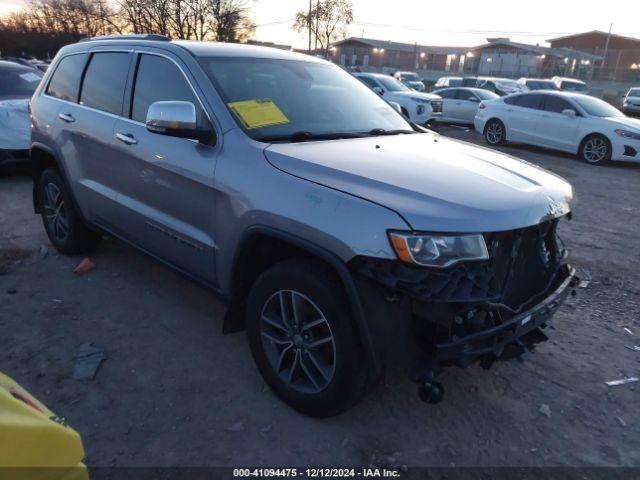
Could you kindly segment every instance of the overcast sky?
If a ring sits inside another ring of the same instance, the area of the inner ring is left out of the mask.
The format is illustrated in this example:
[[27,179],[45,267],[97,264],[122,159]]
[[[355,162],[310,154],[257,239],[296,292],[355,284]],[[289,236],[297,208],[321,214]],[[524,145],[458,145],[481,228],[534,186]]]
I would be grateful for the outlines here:
[[[514,40],[529,43],[543,43],[546,39],[566,34],[597,29],[607,31],[610,24],[614,24],[614,33],[640,37],[640,3],[636,0],[611,0],[601,1],[537,0],[530,2],[495,0],[488,2],[464,0],[432,2],[427,0],[353,0],[355,24],[350,27],[349,35],[412,43],[416,42],[429,45],[470,46],[483,43],[488,36],[507,36]],[[302,47],[306,45],[305,36],[297,34],[290,29],[296,12],[308,8],[308,0],[249,0],[251,7],[251,15],[258,28],[256,34],[257,40],[270,41]],[[0,0],[0,13],[19,8],[25,0]]]

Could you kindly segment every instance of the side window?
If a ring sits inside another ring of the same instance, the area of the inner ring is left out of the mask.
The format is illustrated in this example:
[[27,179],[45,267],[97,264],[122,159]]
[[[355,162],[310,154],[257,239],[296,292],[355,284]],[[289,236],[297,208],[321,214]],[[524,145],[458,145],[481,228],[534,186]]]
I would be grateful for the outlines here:
[[171,61],[165,58],[154,55],[143,54],[140,58],[133,92],[131,118],[137,122],[145,123],[149,106],[153,103],[159,101],[184,101],[191,102],[196,108],[200,123],[203,119],[204,113],[191,88],[180,69]]
[[575,111],[576,109],[566,100],[556,96],[552,95],[546,95],[545,98],[544,110],[550,112],[556,113],[560,113],[564,110],[570,109]]
[[367,85],[368,87],[373,88],[378,86],[377,82],[373,79],[369,77],[358,77],[361,81]]
[[536,94],[529,95],[521,95],[515,99],[515,105],[523,108],[536,109],[542,109],[541,105],[542,95]]
[[109,52],[107,53],[96,53],[92,55],[84,77],[79,104],[117,115],[122,114],[122,103],[129,69],[130,53]]
[[469,98],[475,98],[475,95],[470,91],[462,89],[458,89],[457,92],[456,98],[460,100],[467,101],[469,101]]
[[46,94],[55,98],[72,102],[78,102],[79,87],[82,74],[86,61],[86,54],[77,54],[65,57],[61,60],[53,74],[46,91]]
[[456,90],[445,90],[443,91],[439,92],[436,94],[440,96],[444,99],[452,99],[456,98]]

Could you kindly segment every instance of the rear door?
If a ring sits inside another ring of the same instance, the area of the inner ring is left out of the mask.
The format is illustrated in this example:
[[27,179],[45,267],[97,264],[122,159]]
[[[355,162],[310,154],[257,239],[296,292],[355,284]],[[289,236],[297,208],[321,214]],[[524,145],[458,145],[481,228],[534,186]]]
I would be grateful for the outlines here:
[[534,93],[530,94],[524,94],[504,99],[507,106],[506,124],[508,140],[537,144],[535,132],[537,125],[542,119],[542,95]]
[[198,113],[199,127],[213,129],[212,125],[193,87],[188,72],[179,59],[169,55],[143,52],[137,55],[135,76],[131,82],[127,117],[117,121],[112,136],[112,146],[117,158],[117,172],[122,180],[119,201],[121,212],[119,223],[124,235],[153,254],[184,270],[191,275],[210,283],[215,282],[214,254],[215,244],[213,236],[215,213],[214,174],[219,148],[188,139],[165,136],[149,132],[145,125],[148,107],[156,101],[185,101],[193,103]]
[[480,101],[474,93],[465,89],[458,89],[456,97],[456,110],[458,121],[466,123],[473,123],[478,107]]
[[[549,147],[570,152],[575,152],[579,139],[579,133],[582,120],[577,110],[569,101],[556,95],[548,94],[543,96],[543,105],[542,120],[538,125],[535,133],[538,141],[542,144]],[[572,110],[577,113],[575,117],[570,117],[562,113],[564,110]]]

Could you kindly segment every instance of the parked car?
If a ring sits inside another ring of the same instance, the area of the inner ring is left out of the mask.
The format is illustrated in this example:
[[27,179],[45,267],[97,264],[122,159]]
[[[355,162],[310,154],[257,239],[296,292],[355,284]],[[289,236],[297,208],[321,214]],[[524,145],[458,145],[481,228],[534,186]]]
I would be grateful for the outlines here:
[[483,89],[458,87],[460,88],[448,88],[432,92],[443,98],[443,109],[442,116],[437,120],[441,122],[467,124],[473,125],[479,104],[484,101],[485,102],[500,98],[497,94]]
[[34,201],[52,245],[63,254],[81,254],[95,248],[104,232],[121,238],[217,291],[228,306],[224,332],[247,330],[250,348],[260,373],[278,397],[298,411],[320,417],[338,414],[356,404],[381,376],[385,366],[403,366],[418,383],[422,399],[434,403],[442,398],[442,387],[433,377],[444,365],[467,365],[480,361],[487,369],[494,361],[517,357],[546,339],[544,329],[576,281],[555,231],[560,220],[569,214],[573,188],[560,177],[511,157],[440,136],[409,122],[373,92],[336,65],[306,55],[249,45],[172,41],[156,35],[100,38],[62,47],[31,102]]
[[490,79],[487,77],[465,77],[462,81],[460,86],[467,87],[476,88]]
[[500,96],[504,96],[524,91],[523,89],[517,81],[509,79],[497,78],[490,78],[480,82],[478,88],[484,89],[493,92]]
[[440,77],[435,84],[432,90],[434,90],[452,87],[457,87],[462,86],[463,81],[463,77]]
[[560,89],[553,80],[549,79],[522,78],[521,78],[518,81],[523,91],[551,90],[556,91]]
[[590,93],[589,89],[585,82],[577,79],[556,76],[552,78],[552,80],[560,90],[579,93],[586,94]]
[[635,115],[640,114],[640,88],[631,88],[624,97],[622,106],[623,112],[627,114],[631,114]]
[[442,99],[437,95],[430,93],[419,92],[412,90],[394,78],[383,74],[365,73],[355,73],[354,76],[386,100],[390,102],[396,102],[401,106],[402,112],[405,116],[413,122],[419,125],[425,125],[435,120],[441,116],[442,108]]
[[397,72],[394,74],[394,78],[407,86],[412,89],[421,92],[425,92],[425,85],[421,79],[416,73],[412,72]]
[[21,163],[28,164],[29,160],[29,155],[30,128],[28,110],[28,101],[36,89],[42,77],[42,73],[29,67],[6,61],[0,61],[0,169],[4,169],[12,165]]
[[585,95],[567,92],[536,92],[509,96],[495,101],[480,105],[475,121],[475,127],[478,132],[483,132],[486,140],[491,145],[498,145],[507,141],[520,142],[568,152],[575,154],[588,163],[596,165],[604,164],[611,160],[640,161],[640,120],[629,118],[609,104],[599,99]]

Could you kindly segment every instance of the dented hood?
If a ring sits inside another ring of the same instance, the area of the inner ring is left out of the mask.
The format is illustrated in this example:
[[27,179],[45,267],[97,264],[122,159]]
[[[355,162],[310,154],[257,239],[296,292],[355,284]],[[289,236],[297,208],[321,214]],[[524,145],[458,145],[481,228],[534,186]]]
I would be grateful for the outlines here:
[[28,111],[28,99],[19,99],[17,100],[6,100],[0,101],[0,149],[15,150],[29,149],[30,139],[30,125]]
[[299,143],[273,144],[265,149],[266,158],[275,167],[298,177],[372,201],[395,211],[404,218],[413,230],[439,232],[488,232],[509,230],[528,226],[568,213],[572,192],[571,186],[560,177],[533,165],[494,151],[429,133]]

